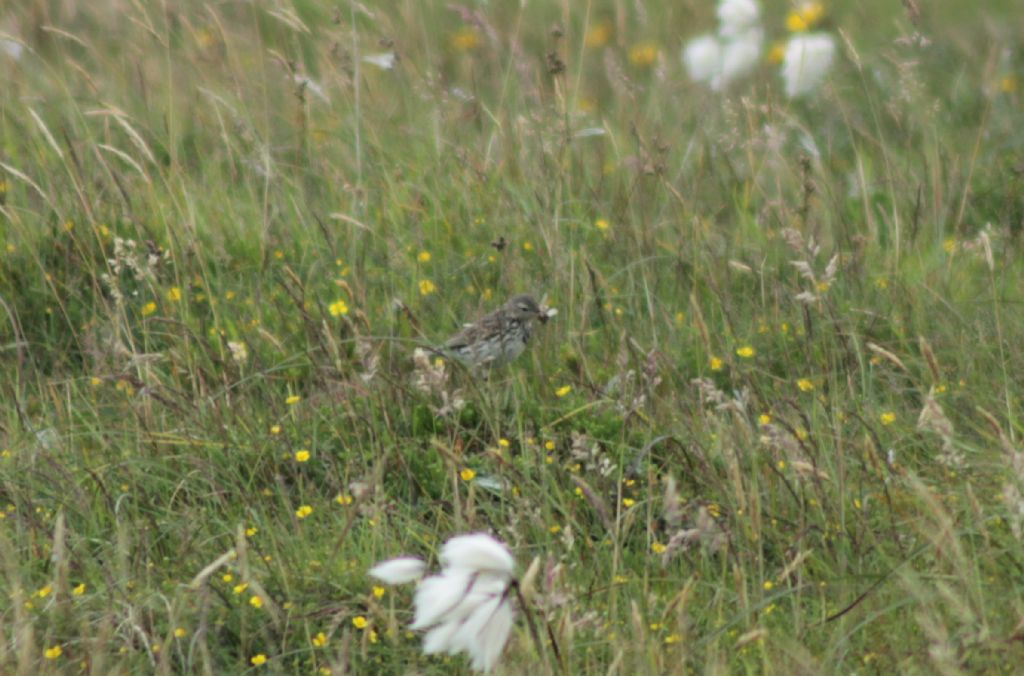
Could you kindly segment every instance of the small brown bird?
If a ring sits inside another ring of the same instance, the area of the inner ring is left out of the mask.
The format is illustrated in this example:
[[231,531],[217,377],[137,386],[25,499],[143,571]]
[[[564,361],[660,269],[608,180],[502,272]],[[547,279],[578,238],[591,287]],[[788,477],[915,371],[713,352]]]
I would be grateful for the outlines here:
[[524,351],[531,336],[533,320],[544,322],[556,313],[553,309],[542,308],[531,295],[522,294],[513,297],[501,307],[460,331],[446,342],[442,352],[450,355],[472,368],[501,366],[512,361]]

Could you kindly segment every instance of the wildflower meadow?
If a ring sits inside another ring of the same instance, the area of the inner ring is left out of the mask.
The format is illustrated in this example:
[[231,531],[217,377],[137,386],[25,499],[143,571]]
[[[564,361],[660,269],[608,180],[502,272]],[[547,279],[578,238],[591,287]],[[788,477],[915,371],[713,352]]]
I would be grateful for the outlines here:
[[249,2],[24,0],[0,3],[0,674],[377,674],[1016,673],[1024,663],[1024,16],[1017,0],[793,0],[253,0]]

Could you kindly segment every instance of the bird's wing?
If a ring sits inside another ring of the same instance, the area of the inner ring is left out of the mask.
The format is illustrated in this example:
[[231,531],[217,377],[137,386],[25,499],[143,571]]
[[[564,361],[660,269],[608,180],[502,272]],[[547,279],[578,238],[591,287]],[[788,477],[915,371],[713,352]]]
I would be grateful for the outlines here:
[[460,331],[446,341],[444,347],[451,349],[456,349],[465,346],[474,342],[478,329],[476,325],[470,325],[465,327]]

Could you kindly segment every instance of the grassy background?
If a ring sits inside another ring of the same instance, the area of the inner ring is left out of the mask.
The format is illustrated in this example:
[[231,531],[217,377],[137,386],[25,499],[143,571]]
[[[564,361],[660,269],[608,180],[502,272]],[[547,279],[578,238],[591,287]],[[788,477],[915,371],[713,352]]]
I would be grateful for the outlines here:
[[[468,670],[462,659],[425,658],[408,632],[408,590],[374,591],[365,569],[400,552],[431,556],[450,534],[489,528],[512,546],[522,567],[541,561],[530,608],[548,642],[538,647],[520,620],[502,664],[508,672],[579,673],[996,671],[1024,662],[1021,415],[1024,163],[1021,93],[1023,16],[1010,1],[929,3],[915,23],[899,2],[829,2],[825,29],[843,33],[835,75],[811,100],[787,102],[772,64],[722,97],[688,82],[677,55],[684,40],[715,25],[707,2],[447,2],[85,3],[35,0],[0,5],[0,30],[26,43],[22,59],[0,58],[0,556],[0,670],[91,672],[445,673]],[[523,358],[483,383],[456,371],[425,392],[411,353],[524,290],[560,309]],[[765,4],[769,41],[783,38],[786,3]],[[401,60],[388,72],[360,59],[390,50]],[[438,413],[455,398],[462,410]]]

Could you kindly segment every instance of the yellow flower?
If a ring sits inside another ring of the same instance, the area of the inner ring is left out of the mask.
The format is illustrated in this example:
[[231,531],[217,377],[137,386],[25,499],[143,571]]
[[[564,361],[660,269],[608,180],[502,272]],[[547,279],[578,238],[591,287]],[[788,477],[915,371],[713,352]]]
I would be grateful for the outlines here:
[[286,398],[285,403],[290,406],[298,403],[302,398],[298,395],[291,395]]
[[643,42],[633,45],[630,49],[628,55],[628,60],[633,66],[640,67],[649,67],[657,60],[659,53],[659,49],[657,45],[651,42]]
[[885,412],[881,414],[880,419],[882,425],[889,425],[896,421],[896,417],[895,413],[891,412]]
[[274,251],[273,255],[274,255],[275,259],[280,260],[284,258],[284,252],[279,249]]
[[820,293],[826,293],[830,288],[830,283],[826,281],[819,281],[816,285],[816,290]]
[[303,463],[307,462],[310,458],[310,452],[304,449],[296,452],[294,456],[295,461],[299,463]]
[[60,657],[63,653],[62,647],[60,645],[56,645],[48,648],[44,651],[44,657],[48,660],[54,660]]
[[338,504],[344,506],[351,505],[353,501],[353,497],[350,495],[340,494],[334,499]]
[[324,647],[328,642],[328,638],[324,632],[320,632],[315,636],[313,637],[312,642],[313,646],[318,647]]
[[597,229],[601,231],[607,231],[610,226],[609,222],[605,218],[600,218],[595,221],[594,225]]
[[344,300],[339,299],[329,305],[329,311],[330,315],[335,317],[348,314],[349,308]]
[[768,413],[763,413],[758,417],[759,424],[763,425],[767,425],[771,423],[771,417]]
[[676,312],[675,317],[675,321],[677,324],[681,324],[685,322],[685,313],[681,312]]
[[943,247],[946,253],[952,254],[956,250],[957,244],[957,240],[954,238],[948,238],[943,242]]
[[233,579],[233,575],[230,573],[226,573],[222,575],[222,581],[226,583],[230,583]]
[[308,505],[302,505],[296,510],[295,514],[298,519],[303,519],[309,516],[313,512],[313,508]]
[[498,441],[498,445],[503,448],[508,448],[510,447],[510,443],[508,439],[504,438],[500,438]]
[[182,296],[182,292],[180,288],[175,286],[170,288],[166,294],[167,300],[172,302],[176,302],[180,301]]
[[737,355],[742,358],[750,358],[754,356],[755,352],[754,348],[750,346],[743,346],[736,350]]
[[667,550],[667,546],[665,544],[658,542],[654,542],[651,547],[654,554],[663,554]]
[[270,432],[272,435],[278,435],[281,433],[282,429],[280,425],[276,424],[272,426],[271,425]]
[[86,591],[87,587],[85,583],[81,583],[72,589],[72,593],[77,596],[83,595]]
[[372,593],[374,597],[380,599],[385,595],[386,591],[384,587],[376,585],[372,587]]
[[430,252],[425,250],[420,252],[417,256],[417,260],[422,263],[426,263],[430,261],[432,257]]
[[559,398],[563,397],[569,394],[572,389],[571,385],[566,385],[556,389],[555,394]]
[[233,592],[237,595],[242,593],[249,587],[248,583],[241,583],[233,587]]
[[250,661],[253,666],[261,666],[267,662],[267,656],[261,653],[252,657]]
[[40,598],[44,598],[49,595],[52,591],[52,586],[47,585],[37,590],[36,595]]
[[258,532],[258,528],[253,526],[254,527],[250,527],[245,530],[245,534],[247,537],[251,537],[255,536]]
[[623,506],[628,508],[634,505],[635,504],[635,500],[631,498],[624,498],[622,501]]
[[717,357],[711,357],[710,362],[710,369],[713,371],[718,371],[722,370],[723,366],[723,360]]
[[466,468],[460,471],[459,475],[462,480],[468,482],[474,479],[477,473],[472,469]]
[[534,247],[532,243],[528,241],[527,241],[523,243],[523,247],[524,251],[529,252],[534,250]]
[[151,301],[142,306],[141,312],[142,316],[148,316],[156,312],[157,308],[157,304]]
[[776,65],[781,63],[784,59],[786,47],[784,43],[780,42],[776,42],[771,47],[766,58],[769,64]]
[[257,595],[252,595],[249,601],[250,605],[257,609],[262,608],[264,602],[262,598]]
[[549,527],[549,532],[552,534],[558,534],[562,529],[560,525],[555,524]]
[[174,631],[174,636],[177,638],[184,638],[187,634],[187,630],[183,627],[177,627]]
[[544,445],[545,449],[549,451],[551,451],[555,449],[555,442],[551,440],[547,440]]
[[763,583],[763,589],[767,591],[769,591],[774,588],[774,584],[772,581],[768,580]]
[[584,43],[587,48],[595,49],[603,47],[608,43],[612,36],[613,30],[611,22],[607,21],[603,21],[589,27],[586,31],[584,38]]
[[465,52],[476,49],[480,43],[480,39],[476,30],[470,26],[464,26],[451,36],[451,46],[457,51]]
[[878,289],[883,290],[887,289],[889,284],[887,279],[883,277],[884,278],[879,278],[875,280],[875,285]]
[[1018,82],[1016,77],[1012,75],[1001,78],[1000,85],[1000,90],[1004,93],[1012,93],[1017,91],[1018,87]]
[[822,3],[815,1],[811,1],[802,4],[788,14],[786,18],[786,27],[789,32],[804,32],[808,30],[820,21],[824,15],[825,9]]
[[808,392],[814,390],[815,387],[812,381],[806,378],[802,378],[797,381],[797,385],[799,389],[803,392]]
[[421,294],[425,296],[434,293],[436,290],[436,286],[432,281],[428,280],[421,280],[419,283],[419,290]]
[[353,618],[352,623],[355,628],[360,630],[364,629],[368,626],[368,622],[365,617],[360,615]]
[[378,642],[378,635],[376,631],[371,629],[368,634],[369,639],[371,643],[375,643],[374,644]]

